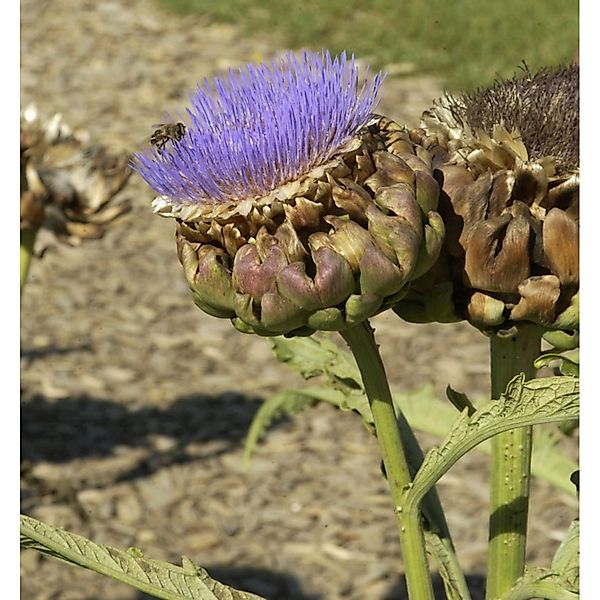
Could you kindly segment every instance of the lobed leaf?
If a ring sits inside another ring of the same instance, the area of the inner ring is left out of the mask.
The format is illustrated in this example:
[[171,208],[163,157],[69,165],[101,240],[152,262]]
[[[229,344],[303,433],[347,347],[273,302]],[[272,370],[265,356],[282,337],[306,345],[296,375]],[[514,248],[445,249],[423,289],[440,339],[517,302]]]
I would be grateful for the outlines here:
[[141,550],[134,548],[124,551],[108,546],[96,543],[82,536],[68,532],[61,528],[53,527],[25,515],[21,515],[21,546],[37,550],[45,554],[94,571],[127,584],[143,592],[163,600],[266,600],[259,596],[226,586],[211,578],[204,569],[196,565],[188,557],[182,557],[182,566],[145,558]]
[[543,378],[526,381],[524,375],[520,374],[509,382],[505,393],[497,400],[492,401],[469,416],[468,409],[464,410],[459,418],[453,425],[442,445],[429,451],[407,494],[407,503],[417,506],[427,492],[450,468],[459,458],[485,440],[501,432],[520,427],[552,422],[558,422],[578,417],[579,411],[579,378],[565,376]]
[[438,571],[443,583],[447,600],[471,600],[471,595],[469,591],[453,548],[449,547],[449,540],[441,538],[437,533],[426,530],[424,532],[427,551],[434,559],[438,566]]
[[579,543],[579,519],[575,519],[571,524],[563,541],[559,547],[552,561],[552,569],[559,573],[560,577],[570,589],[578,590],[579,586],[579,558],[580,554]]
[[286,416],[295,414],[308,407],[316,404],[321,401],[327,401],[339,407],[341,400],[336,391],[317,388],[308,388],[304,390],[285,390],[276,394],[263,402],[253,419],[246,438],[244,452],[244,466],[248,468],[253,454],[260,440],[265,434],[270,425],[277,419]]
[[561,574],[552,569],[536,568],[527,570],[523,576],[517,580],[514,586],[500,597],[499,600],[527,600],[541,598],[548,600],[579,600],[579,586],[574,586],[565,581]]
[[[413,429],[429,433],[444,439],[448,434],[449,430],[456,419],[456,410],[451,406],[441,402],[434,396],[432,387],[428,386],[418,391],[393,395],[394,403],[399,406]],[[531,470],[532,474],[550,483],[557,488],[572,496],[576,495],[576,490],[569,479],[572,472],[577,469],[577,464],[564,454],[558,445],[560,438],[555,432],[542,428],[535,428],[534,432],[532,462]],[[476,446],[476,450],[487,454],[491,453],[491,441],[487,440]]]
[[552,362],[557,361],[559,370],[563,375],[575,376],[579,376],[579,349],[577,348],[558,353],[553,351],[546,352],[539,357],[533,362],[536,369],[540,369],[549,366]]
[[[326,402],[341,409],[352,410],[360,414],[366,427],[373,433],[374,429],[372,414],[365,395],[357,390],[345,394],[341,391],[323,387],[310,387],[302,390],[286,390],[265,401],[254,417],[246,439],[244,455],[245,466],[248,467],[259,442],[264,436],[273,421],[284,415],[292,415],[320,402]],[[446,437],[452,424],[456,418],[456,410],[451,406],[440,401],[435,397],[433,387],[428,385],[418,391],[393,394],[394,403],[402,412],[413,429],[435,435],[441,438]],[[532,474],[548,482],[573,497],[577,493],[569,478],[571,473],[577,469],[577,464],[564,454],[558,446],[559,438],[555,433],[545,429],[535,428],[534,433],[532,464]],[[490,441],[484,441],[475,448],[488,454],[491,450]]]
[[306,380],[323,374],[333,385],[337,389],[344,391],[363,390],[362,378],[352,355],[324,337],[300,337],[286,338],[281,336],[273,339],[273,348],[277,358],[301,374]]

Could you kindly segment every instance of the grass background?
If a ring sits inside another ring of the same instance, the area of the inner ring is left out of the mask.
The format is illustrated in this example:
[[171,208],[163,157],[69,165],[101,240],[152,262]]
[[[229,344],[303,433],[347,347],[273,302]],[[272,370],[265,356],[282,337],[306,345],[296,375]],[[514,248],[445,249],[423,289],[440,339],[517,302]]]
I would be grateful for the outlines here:
[[491,83],[497,76],[511,76],[524,60],[531,69],[571,61],[578,45],[578,4],[575,0],[342,0],[158,0],[163,7],[176,12],[202,14],[213,20],[240,24],[245,34],[273,32],[291,48],[307,47],[313,49],[327,48],[334,52],[349,50],[376,67],[408,72],[414,64],[414,72],[438,76],[448,89],[469,89]]

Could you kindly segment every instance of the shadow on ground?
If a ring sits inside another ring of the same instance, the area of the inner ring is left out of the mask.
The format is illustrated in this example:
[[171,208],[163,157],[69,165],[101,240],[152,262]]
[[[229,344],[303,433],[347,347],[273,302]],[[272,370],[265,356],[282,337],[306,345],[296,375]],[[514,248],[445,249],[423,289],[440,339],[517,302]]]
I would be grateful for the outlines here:
[[[39,462],[63,464],[81,458],[104,458],[112,456],[117,448],[142,448],[148,450],[134,467],[119,474],[117,481],[125,481],[147,476],[164,467],[210,458],[227,452],[242,443],[248,432],[252,419],[264,401],[260,398],[245,396],[235,391],[213,396],[198,394],[180,397],[164,408],[152,407],[129,409],[111,400],[84,395],[49,401],[45,396],[35,395],[21,402],[21,460],[24,469]],[[156,436],[168,441],[159,452],[156,448]]]

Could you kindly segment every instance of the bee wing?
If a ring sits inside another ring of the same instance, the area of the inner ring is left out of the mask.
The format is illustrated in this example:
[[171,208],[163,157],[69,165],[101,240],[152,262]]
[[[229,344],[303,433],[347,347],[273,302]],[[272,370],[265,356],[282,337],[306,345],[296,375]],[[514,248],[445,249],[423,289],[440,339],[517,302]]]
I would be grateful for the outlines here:
[[151,144],[151,140],[154,134],[155,133],[153,133],[149,135],[143,138],[143,139],[140,143],[140,145],[146,146]]

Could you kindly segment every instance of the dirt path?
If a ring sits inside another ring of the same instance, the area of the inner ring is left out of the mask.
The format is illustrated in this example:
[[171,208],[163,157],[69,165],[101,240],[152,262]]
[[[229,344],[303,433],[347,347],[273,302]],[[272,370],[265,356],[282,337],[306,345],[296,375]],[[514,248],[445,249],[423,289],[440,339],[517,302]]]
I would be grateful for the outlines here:
[[[236,333],[228,322],[208,317],[193,307],[175,253],[172,223],[150,214],[151,192],[135,176],[125,193],[133,199],[134,210],[102,240],[75,249],[51,247],[41,262],[35,262],[22,304],[22,511],[117,547],[139,546],[151,557],[174,561],[185,553],[223,581],[276,600],[391,600],[402,596],[397,579],[398,551],[385,481],[380,478],[376,446],[355,416],[320,406],[274,428],[260,449],[249,474],[241,467],[242,443],[249,423],[262,398],[301,381],[272,357],[268,340]],[[70,125],[87,127],[96,138],[133,150],[151,131],[163,111],[180,108],[197,80],[229,66],[270,57],[283,48],[270,38],[241,39],[234,28],[163,13],[144,0],[99,3],[86,0],[22,0],[22,103],[35,101],[44,112],[62,112]],[[405,326],[389,314],[374,319],[394,389],[413,390],[431,381],[441,395],[447,383],[476,396],[487,392],[486,339],[463,325]],[[464,564],[476,589],[485,566],[486,459],[476,455],[468,457],[441,482],[441,491]],[[22,553],[22,599],[27,600],[139,600],[146,596],[95,575],[27,552]],[[537,513],[532,517],[531,559],[546,563],[563,529],[576,512],[573,500],[536,482]],[[414,75],[387,79],[381,113],[411,123],[440,91],[437,82]]]

